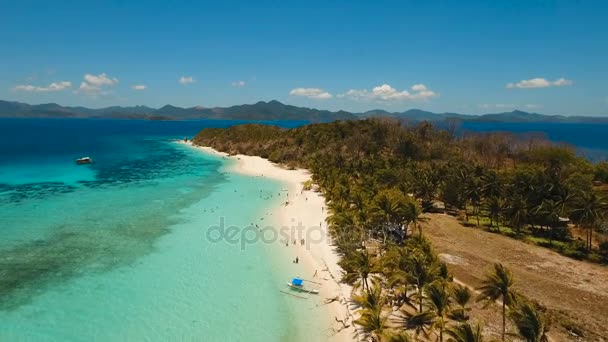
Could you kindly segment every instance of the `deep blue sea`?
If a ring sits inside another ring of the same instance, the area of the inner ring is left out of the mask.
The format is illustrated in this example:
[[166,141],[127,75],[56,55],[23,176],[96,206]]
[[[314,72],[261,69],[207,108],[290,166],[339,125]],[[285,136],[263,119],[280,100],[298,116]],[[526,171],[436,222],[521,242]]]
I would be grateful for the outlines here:
[[[84,120],[0,119],[0,312],[0,341],[162,341],[175,340],[200,341],[274,341],[320,339],[326,334],[328,320],[318,298],[303,303],[279,292],[293,272],[290,259],[281,258],[282,247],[251,245],[245,250],[233,245],[212,242],[205,233],[223,217],[228,225],[246,227],[275,203],[259,194],[279,192],[283,185],[270,179],[240,175],[224,171],[230,161],[172,141],[177,138],[191,137],[203,127],[225,127],[238,123],[233,121],[201,121],[179,122]],[[75,165],[75,158],[91,156],[95,163],[88,165]],[[281,126],[298,126],[303,122],[280,122]]]
[[577,148],[580,154],[585,156],[592,160],[597,161],[608,160],[608,124],[570,123],[502,123],[480,122],[464,122],[460,128],[461,131],[465,130],[481,132],[496,131],[503,131],[519,133],[530,132],[535,132],[542,133],[550,140],[557,143],[566,143]]

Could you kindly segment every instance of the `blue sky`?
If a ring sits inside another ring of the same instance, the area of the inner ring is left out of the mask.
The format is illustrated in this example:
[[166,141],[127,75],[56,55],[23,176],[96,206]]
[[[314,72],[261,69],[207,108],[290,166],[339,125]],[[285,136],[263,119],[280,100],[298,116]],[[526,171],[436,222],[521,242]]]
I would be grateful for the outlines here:
[[80,105],[92,107],[141,104],[156,107],[169,103],[178,106],[224,106],[275,99],[290,104],[335,110],[363,111],[376,108],[401,111],[415,107],[440,112],[487,113],[519,109],[551,114],[608,116],[608,1],[381,1],[270,1],[254,4],[248,1],[179,2],[129,1],[102,2],[92,1],[0,1],[0,99],[37,103],[56,102],[63,105]]

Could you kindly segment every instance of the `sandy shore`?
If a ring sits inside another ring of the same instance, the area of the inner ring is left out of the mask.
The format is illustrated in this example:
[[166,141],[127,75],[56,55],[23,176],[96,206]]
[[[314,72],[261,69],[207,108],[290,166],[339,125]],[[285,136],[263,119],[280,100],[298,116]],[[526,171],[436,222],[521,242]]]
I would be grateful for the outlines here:
[[[235,162],[228,171],[247,175],[268,177],[278,180],[284,185],[285,201],[281,206],[273,210],[277,227],[291,227],[300,223],[309,234],[309,240],[302,246],[297,238],[296,245],[299,263],[303,265],[307,274],[307,279],[313,279],[321,284],[319,290],[324,299],[338,298],[326,306],[332,319],[331,323],[335,334],[328,340],[333,341],[352,341],[354,332],[351,313],[346,299],[350,298],[351,288],[338,282],[341,276],[341,270],[338,264],[339,257],[331,245],[327,232],[325,199],[319,192],[303,190],[303,183],[310,179],[310,173],[305,169],[287,170],[260,157],[241,155],[229,156],[225,153],[219,152],[209,147],[194,146],[189,143],[185,143],[206,152],[233,159]],[[344,321],[350,327],[346,328],[335,319]]]

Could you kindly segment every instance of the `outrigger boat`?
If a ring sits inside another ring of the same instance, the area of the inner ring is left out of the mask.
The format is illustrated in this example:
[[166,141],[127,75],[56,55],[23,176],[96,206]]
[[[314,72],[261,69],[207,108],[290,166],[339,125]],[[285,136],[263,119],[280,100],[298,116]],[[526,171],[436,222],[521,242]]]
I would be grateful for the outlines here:
[[92,158],[88,157],[84,157],[76,160],[76,164],[80,165],[85,164],[89,164],[93,162]]
[[302,292],[312,294],[319,294],[318,290],[313,288],[311,289],[306,288],[303,283],[305,280],[295,277],[297,278],[293,278],[291,282],[287,282],[287,286],[300,292]]

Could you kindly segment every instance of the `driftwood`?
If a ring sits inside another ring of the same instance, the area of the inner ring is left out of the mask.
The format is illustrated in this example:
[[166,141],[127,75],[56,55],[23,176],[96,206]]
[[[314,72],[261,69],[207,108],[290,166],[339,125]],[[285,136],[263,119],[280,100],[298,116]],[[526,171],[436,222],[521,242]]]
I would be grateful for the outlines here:
[[337,329],[332,329],[333,331],[333,335],[340,333],[343,330],[348,329],[351,325],[346,322],[348,319],[347,317],[346,320],[341,320],[337,318],[339,317],[334,317],[336,322],[340,323],[342,326],[341,328]]
[[338,296],[334,296],[336,297],[326,298],[324,302],[325,304],[329,304],[334,302],[336,301],[340,301],[340,297]]

